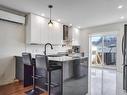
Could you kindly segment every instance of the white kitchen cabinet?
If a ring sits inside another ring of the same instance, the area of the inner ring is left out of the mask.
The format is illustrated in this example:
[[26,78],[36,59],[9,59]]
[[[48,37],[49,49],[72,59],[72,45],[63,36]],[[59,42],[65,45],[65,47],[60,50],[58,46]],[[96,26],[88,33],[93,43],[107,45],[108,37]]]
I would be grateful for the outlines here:
[[62,44],[63,38],[63,25],[59,23],[55,22],[53,22],[53,27],[49,27],[48,25],[49,19],[44,18],[33,14],[30,14],[28,17],[28,19],[26,27],[26,37],[27,43],[32,44],[43,44],[50,43],[55,45],[59,45]]
[[40,25],[41,29],[41,44],[45,44],[50,41],[49,40],[48,37],[49,39],[48,34],[49,34],[48,31],[49,33],[48,25],[47,21],[48,23],[48,19],[43,18],[42,22],[41,23],[41,27]]
[[69,39],[73,40],[72,41],[72,45],[79,45],[79,39],[80,35],[78,34],[80,34],[80,30],[77,28],[71,27],[69,30],[70,34],[69,32]]
[[55,22],[53,22],[53,26],[51,27],[48,26],[48,24],[49,20],[47,19],[45,20],[43,20],[45,21],[40,24],[42,24],[41,27],[41,42],[42,44],[49,43],[56,45],[61,45],[63,40],[63,25],[59,23]]
[[41,29],[40,24],[41,26],[40,22],[41,24],[41,17],[33,14],[32,14],[28,15],[28,16],[26,28],[26,42],[32,44],[40,44],[41,42]]
[[55,22],[54,23],[52,36],[53,42],[53,44],[62,44],[63,38],[63,25],[59,23]]

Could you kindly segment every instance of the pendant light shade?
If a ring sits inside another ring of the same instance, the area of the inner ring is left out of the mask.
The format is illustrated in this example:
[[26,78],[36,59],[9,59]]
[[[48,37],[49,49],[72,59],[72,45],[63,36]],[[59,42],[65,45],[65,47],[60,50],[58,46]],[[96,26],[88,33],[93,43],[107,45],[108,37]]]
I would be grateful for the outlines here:
[[51,28],[53,26],[53,22],[50,20],[48,24]]
[[50,10],[50,20],[48,24],[51,28],[53,25],[53,23],[51,19],[51,10],[53,7],[53,5],[50,5],[48,6]]

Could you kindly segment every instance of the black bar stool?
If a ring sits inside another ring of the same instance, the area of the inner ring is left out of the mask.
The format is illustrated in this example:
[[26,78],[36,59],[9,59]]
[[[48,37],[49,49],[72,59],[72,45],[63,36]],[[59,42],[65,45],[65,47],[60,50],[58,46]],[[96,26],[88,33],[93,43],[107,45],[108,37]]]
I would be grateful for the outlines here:
[[[51,72],[57,70],[61,70],[62,72],[62,66],[56,65],[52,64],[54,65],[50,64],[49,63],[48,56],[44,55],[36,55],[36,61],[37,69],[39,66],[42,70],[42,76],[46,78],[47,79],[47,83],[46,81],[45,85],[48,85],[48,95],[51,95],[51,87],[55,87],[60,85],[56,83],[53,83],[51,80],[51,74],[52,76]],[[39,76],[41,76],[40,74]]]
[[30,66],[34,67],[33,68],[33,76],[32,77],[33,81],[31,82],[33,82],[33,86],[32,90],[26,92],[27,94],[28,95],[38,95],[42,92],[37,88],[36,89],[35,78],[36,80],[35,73],[36,65],[34,61],[33,59],[32,61],[31,53],[25,53],[27,52],[23,53],[22,52],[23,62],[24,64]]

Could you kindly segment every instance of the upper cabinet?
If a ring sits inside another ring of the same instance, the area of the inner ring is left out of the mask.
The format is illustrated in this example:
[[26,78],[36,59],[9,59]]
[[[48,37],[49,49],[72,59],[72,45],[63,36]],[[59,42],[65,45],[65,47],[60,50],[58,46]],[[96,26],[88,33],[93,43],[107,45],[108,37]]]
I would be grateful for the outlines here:
[[77,28],[71,27],[69,30],[69,36],[70,38],[68,39],[72,39],[72,45],[79,45],[80,30]]
[[63,36],[64,44],[69,45],[76,45],[76,46],[81,44],[79,44],[80,30],[78,28],[72,27],[68,27],[67,25],[63,25]]
[[26,42],[29,44],[41,44],[50,43],[56,45],[62,44],[63,38],[63,25],[57,22],[53,22],[53,26],[51,27],[48,26],[49,19],[43,18],[43,17],[32,14],[30,14],[30,16],[29,14],[27,18],[26,33]]
[[67,41],[69,37],[69,27],[67,25],[63,25],[63,40]]
[[62,44],[63,40],[63,25],[57,22],[53,22],[53,24],[54,24],[52,28],[50,28],[50,32],[53,45],[54,44]]
[[31,15],[31,14],[27,16],[27,20],[26,29],[26,42],[32,44],[40,44],[41,42],[41,22],[40,21],[41,17],[35,15]]

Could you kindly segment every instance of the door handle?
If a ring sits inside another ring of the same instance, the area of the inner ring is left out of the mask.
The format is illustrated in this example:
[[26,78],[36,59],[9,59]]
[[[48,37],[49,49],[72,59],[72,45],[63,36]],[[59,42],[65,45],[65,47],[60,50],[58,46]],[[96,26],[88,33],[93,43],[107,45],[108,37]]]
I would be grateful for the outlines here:
[[122,53],[124,56],[124,46],[125,36],[123,36],[122,41]]
[[127,65],[123,65],[125,68]]

